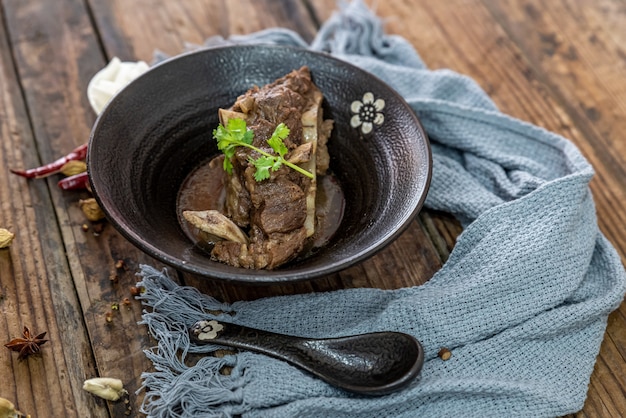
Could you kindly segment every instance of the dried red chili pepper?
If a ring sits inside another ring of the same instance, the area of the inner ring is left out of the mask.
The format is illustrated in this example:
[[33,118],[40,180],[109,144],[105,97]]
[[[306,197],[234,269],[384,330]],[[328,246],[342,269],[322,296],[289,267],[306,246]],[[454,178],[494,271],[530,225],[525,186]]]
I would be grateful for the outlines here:
[[69,177],[64,178],[58,182],[58,186],[63,190],[72,190],[89,189],[88,173],[87,172],[83,172]]
[[58,173],[67,162],[75,160],[81,160],[85,159],[87,152],[87,144],[83,144],[72,151],[68,154],[48,164],[38,167],[26,170],[18,170],[10,169],[11,172],[17,175],[30,179],[47,177],[47,176]]

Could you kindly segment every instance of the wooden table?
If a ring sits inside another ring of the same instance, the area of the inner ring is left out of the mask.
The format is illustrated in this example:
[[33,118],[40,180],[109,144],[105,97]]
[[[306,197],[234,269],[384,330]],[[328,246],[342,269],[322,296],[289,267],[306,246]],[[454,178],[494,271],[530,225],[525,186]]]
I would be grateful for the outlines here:
[[[11,248],[0,250],[0,341],[4,344],[28,326],[34,332],[47,331],[48,342],[39,355],[18,362],[16,352],[0,349],[1,394],[33,417],[98,417],[138,415],[143,393],[134,394],[141,383],[140,374],[152,367],[141,351],[154,345],[145,327],[137,325],[143,308],[130,295],[139,263],[160,265],[133,247],[108,224],[99,233],[87,222],[78,206],[79,199],[90,197],[87,192],[64,192],[56,187],[60,174],[44,180],[26,180],[9,173],[9,168],[29,168],[52,160],[86,142],[95,118],[85,95],[89,79],[115,55],[124,60],[151,60],[155,48],[172,55],[183,51],[185,42],[200,44],[209,36],[246,33],[277,25],[293,29],[309,41],[335,8],[335,0],[134,0],[2,0],[0,13],[0,226],[16,233]],[[449,68],[473,77],[489,93],[503,111],[566,136],[576,143],[598,172],[592,184],[601,229],[626,260],[626,38],[626,0],[543,1],[539,0],[387,0],[377,2],[377,13],[386,19],[388,32],[401,34],[413,43],[430,68]],[[181,282],[192,283],[224,300],[367,286],[390,288],[420,284],[428,280],[446,259],[461,228],[450,216],[425,210],[396,242],[374,258],[341,273],[317,281],[277,287],[227,286],[180,276]],[[591,380],[585,408],[576,416],[623,416],[626,410],[626,304],[609,317],[608,329]],[[128,402],[110,403],[82,391],[83,379],[99,376],[119,376],[129,391]],[[116,268],[117,260],[124,260],[124,268]]]

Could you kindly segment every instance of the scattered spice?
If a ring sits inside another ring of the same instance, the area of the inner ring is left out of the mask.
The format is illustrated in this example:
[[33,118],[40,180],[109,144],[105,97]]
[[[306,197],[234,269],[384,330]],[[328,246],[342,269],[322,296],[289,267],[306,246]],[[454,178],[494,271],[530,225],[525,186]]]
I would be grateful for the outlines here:
[[84,232],[87,232],[89,229],[89,225],[85,223],[83,223],[81,227]]
[[28,328],[24,325],[23,334],[23,338],[16,338],[4,345],[11,350],[19,352],[18,360],[24,359],[30,355],[35,354],[40,352],[40,346],[49,340],[43,339],[47,332],[41,333],[35,336],[33,336]]
[[105,314],[105,320],[107,323],[111,323],[113,320],[113,313],[114,312],[110,311]]
[[86,391],[107,400],[116,401],[123,395],[127,395],[127,391],[123,387],[123,383],[120,379],[105,377],[101,377],[99,378],[93,378],[84,381],[83,388]]
[[98,236],[104,229],[104,223],[100,222],[97,222],[92,224],[93,232],[95,236]]
[[126,266],[124,260],[120,259],[118,259],[115,264],[115,268],[119,270],[122,269],[126,269]]
[[84,160],[87,153],[87,144],[83,144],[72,151],[68,154],[48,164],[38,167],[26,170],[17,170],[11,169],[10,171],[15,174],[30,179],[47,177],[48,176],[60,172],[66,163],[77,160]]
[[90,198],[84,199],[79,200],[79,206],[89,221],[95,222],[101,220],[105,218],[105,216],[103,212],[99,206],[95,198]]
[[129,306],[131,302],[129,298],[127,297],[122,300],[122,304],[125,306]]
[[119,278],[116,274],[112,274],[109,276],[109,280],[113,283],[117,283],[119,279]]
[[133,285],[130,289],[130,292],[133,297],[138,296],[144,292],[145,290],[145,289],[134,286]]
[[0,249],[7,248],[11,245],[11,243],[13,240],[15,235],[13,233],[6,229],[2,228],[0,228]]
[[438,355],[442,360],[446,361],[450,359],[452,355],[451,351],[447,348],[444,347],[439,350]]
[[24,417],[25,415],[16,409],[14,404],[10,401],[4,398],[0,398],[0,418],[11,418]]
[[124,403],[126,406],[126,411],[123,413],[128,416],[131,415],[132,411],[132,406],[130,405],[130,401],[127,397],[125,400],[124,398]]
[[73,176],[87,171],[87,166],[85,161],[79,160],[72,160],[63,165],[60,171],[63,175],[68,176]]
[[111,310],[119,310],[119,303],[115,302],[111,304]]

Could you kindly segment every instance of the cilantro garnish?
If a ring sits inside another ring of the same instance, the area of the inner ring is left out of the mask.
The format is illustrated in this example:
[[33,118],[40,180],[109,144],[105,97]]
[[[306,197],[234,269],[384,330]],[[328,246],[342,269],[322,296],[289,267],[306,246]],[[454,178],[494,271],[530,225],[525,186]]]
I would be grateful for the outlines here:
[[270,178],[270,171],[277,171],[284,164],[289,167],[310,178],[314,178],[313,174],[288,161],[283,157],[289,152],[283,141],[289,134],[290,130],[284,123],[280,123],[275,129],[272,136],[266,141],[277,155],[271,154],[259,148],[252,145],[254,132],[247,127],[245,120],[237,118],[228,119],[227,128],[220,124],[213,132],[213,136],[217,142],[218,149],[224,153],[225,157],[223,166],[228,173],[232,173],[232,159],[235,153],[236,148],[241,146],[249,148],[262,155],[255,159],[250,156],[250,162],[257,168],[254,177],[257,182]]

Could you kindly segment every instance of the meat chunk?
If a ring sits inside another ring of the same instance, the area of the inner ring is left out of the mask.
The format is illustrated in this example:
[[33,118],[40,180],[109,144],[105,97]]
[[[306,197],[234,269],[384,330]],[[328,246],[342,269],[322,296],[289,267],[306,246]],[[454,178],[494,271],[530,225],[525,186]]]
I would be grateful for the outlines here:
[[321,106],[323,97],[321,91],[314,85],[308,67],[302,67],[263,87],[254,87],[238,98],[231,108],[219,111],[221,122],[225,126],[228,118],[237,117],[245,119],[248,127],[254,131],[253,145],[268,152],[273,152],[267,141],[280,123],[284,123],[291,131],[284,142],[289,151],[285,157],[315,175],[311,179],[285,166],[272,173],[269,179],[258,182],[254,179],[255,168],[249,160],[259,156],[255,151],[242,147],[238,148],[232,160],[233,169],[225,184],[226,194],[225,215],[241,228],[248,230],[248,242],[229,240],[217,242],[211,253],[213,259],[238,267],[273,269],[294,258],[304,247],[306,239],[313,234],[315,213],[316,175],[326,173],[329,159],[326,145],[333,122],[323,120]]

